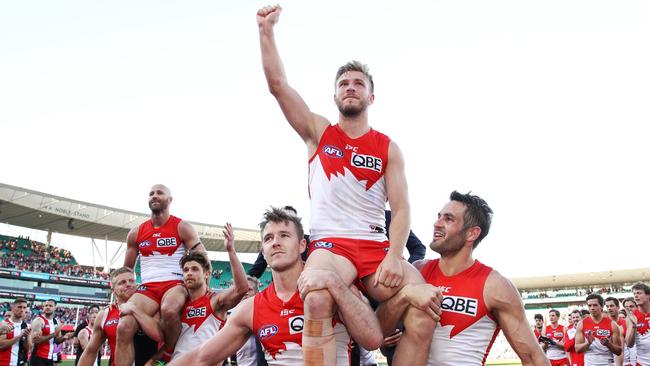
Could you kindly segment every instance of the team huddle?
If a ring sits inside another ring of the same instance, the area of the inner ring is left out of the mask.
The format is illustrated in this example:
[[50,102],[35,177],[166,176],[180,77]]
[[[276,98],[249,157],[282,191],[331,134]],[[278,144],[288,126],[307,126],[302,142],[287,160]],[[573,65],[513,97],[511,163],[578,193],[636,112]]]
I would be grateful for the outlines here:
[[[549,357],[565,343],[558,342],[553,329],[536,337],[526,321],[523,304],[515,286],[495,270],[473,258],[473,251],[489,232],[493,211],[481,197],[454,191],[435,219],[431,249],[441,256],[437,260],[420,260],[410,265],[402,256],[410,227],[410,207],[402,153],[394,141],[369,126],[368,108],[374,101],[374,82],[366,66],[355,61],[343,65],[336,74],[334,99],[340,113],[336,125],[311,111],[299,94],[288,83],[273,35],[282,8],[275,6],[260,9],[257,14],[263,69],[270,90],[290,125],[304,141],[308,151],[310,211],[309,243],[299,216],[287,209],[272,208],[264,213],[260,225],[261,253],[271,269],[273,281],[264,291],[254,294],[236,253],[233,226],[226,224],[223,233],[233,278],[232,287],[215,293],[208,288],[211,268],[205,249],[192,225],[170,214],[171,192],[165,185],[154,185],[149,194],[150,219],[128,233],[124,267],[112,271],[110,279],[115,302],[98,313],[89,329],[78,365],[92,366],[105,339],[109,341],[112,366],[142,365],[156,360],[171,365],[220,365],[224,359],[258,343],[268,365],[350,365],[350,345],[352,341],[366,349],[379,349],[389,337],[396,348],[390,362],[395,365],[483,365],[496,336],[501,329],[524,365],[549,365]],[[600,354],[621,354],[621,331],[615,323],[602,327],[592,311],[591,318],[575,325],[574,350],[585,354],[585,365],[609,365]],[[635,319],[628,313],[624,342],[636,342],[637,365],[650,366],[648,323],[650,313],[647,288],[643,296],[635,291]],[[38,347],[39,342],[57,332],[56,325],[43,320],[41,326],[31,328],[31,341]],[[134,267],[139,256],[142,283],[136,286]],[[384,212],[388,201],[393,219],[386,228]],[[556,341],[541,348],[538,340],[542,335]],[[255,365],[253,356],[248,364],[243,356],[237,363]]]
[[643,283],[637,283],[632,288],[633,296],[625,298],[622,303],[615,297],[610,296],[604,299],[600,294],[591,294],[586,297],[587,310],[573,310],[567,317],[567,326],[560,324],[560,312],[554,309],[549,312],[549,324],[544,327],[544,319],[542,314],[535,314],[534,333],[553,366],[613,365],[620,366],[641,366],[650,365],[650,336],[648,330],[650,319],[650,287]]

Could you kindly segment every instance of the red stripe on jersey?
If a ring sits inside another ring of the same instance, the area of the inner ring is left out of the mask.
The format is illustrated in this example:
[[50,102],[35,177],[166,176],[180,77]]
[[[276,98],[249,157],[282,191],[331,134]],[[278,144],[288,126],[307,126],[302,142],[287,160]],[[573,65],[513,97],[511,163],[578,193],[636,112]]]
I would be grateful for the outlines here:
[[120,316],[120,312],[117,304],[111,304],[108,309],[108,313],[103,323],[102,327],[104,334],[108,340],[109,346],[110,348],[111,362],[110,366],[114,366],[115,358],[116,341],[117,327],[119,322]]
[[385,135],[371,128],[367,133],[355,139],[351,138],[337,124],[328,126],[322,136],[315,154],[310,158],[309,163],[318,156],[328,181],[334,175],[345,175],[345,167],[349,170],[359,182],[366,181],[366,190],[370,189],[384,174],[388,161],[388,148],[391,140]]
[[[278,354],[287,350],[285,342],[291,342],[302,346],[302,327],[304,323],[304,310],[303,303],[297,290],[288,302],[284,302],[277,297],[273,282],[265,290],[257,294],[254,299],[253,324],[253,330],[256,336],[262,344],[265,350],[275,359]],[[291,327],[292,322],[300,322],[300,329],[298,332]]]
[[157,254],[170,256],[174,254],[179,246],[183,245],[178,229],[178,225],[182,220],[174,216],[170,216],[166,223],[158,228],[154,227],[151,219],[146,221],[139,226],[138,235],[136,241],[140,255],[145,256],[149,256]]
[[494,318],[487,308],[483,296],[484,286],[488,276],[492,272],[492,268],[487,266],[476,260],[472,266],[458,274],[450,277],[444,275],[439,267],[439,258],[429,262],[420,270],[425,280],[429,283],[440,288],[443,295],[442,310],[440,321],[440,326],[453,325],[454,327],[450,335],[451,338],[463,331],[486,315],[491,319],[496,322]]

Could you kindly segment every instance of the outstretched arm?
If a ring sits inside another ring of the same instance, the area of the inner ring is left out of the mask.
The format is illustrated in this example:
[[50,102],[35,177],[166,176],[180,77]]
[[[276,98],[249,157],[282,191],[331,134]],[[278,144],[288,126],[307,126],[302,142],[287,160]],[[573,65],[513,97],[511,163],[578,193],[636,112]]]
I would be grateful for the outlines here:
[[329,123],[326,119],[311,112],[309,108],[302,98],[288,83],[282,62],[276,44],[274,34],[274,27],[277,23],[282,9],[279,5],[263,7],[257,13],[257,23],[259,28],[260,44],[263,68],[269,89],[278,102],[286,118],[292,127],[300,136],[307,145],[310,152],[316,149],[321,135]]
[[245,344],[251,334],[253,306],[253,298],[249,298],[243,302],[231,318],[229,318],[224,327],[213,337],[208,340],[199,347],[182,355],[181,357],[173,359],[169,366],[185,366],[189,365],[206,366],[218,365],[226,358],[234,353]]
[[497,271],[492,271],[487,280],[484,289],[484,298],[488,309],[493,315],[502,329],[508,341],[521,360],[523,365],[551,365],[539,346],[526,320],[522,301],[516,288],[509,280],[502,276]]
[[248,284],[243,267],[237,256],[235,249],[235,238],[231,223],[226,223],[225,227],[223,231],[224,237],[224,245],[227,252],[228,252],[231,270],[233,277],[233,285],[223,292],[219,293],[213,297],[213,308],[216,314],[217,313],[229,310],[238,304],[246,293],[248,289]]

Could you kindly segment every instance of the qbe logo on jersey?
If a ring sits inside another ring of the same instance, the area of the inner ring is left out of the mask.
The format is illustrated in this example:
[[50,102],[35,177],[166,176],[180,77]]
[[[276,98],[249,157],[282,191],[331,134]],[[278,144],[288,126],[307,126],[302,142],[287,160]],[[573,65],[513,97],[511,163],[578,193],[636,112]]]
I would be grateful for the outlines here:
[[355,153],[353,153],[351,159],[351,163],[354,167],[368,169],[381,173],[383,164],[382,163],[382,159],[373,156]]
[[473,316],[477,316],[477,311],[478,303],[477,299],[463,297],[451,296],[445,296],[442,301],[441,306],[442,310],[447,311]]
[[302,333],[304,326],[304,319],[302,315],[298,315],[300,316],[295,316],[288,319],[289,328],[289,332],[291,335],[296,334]]
[[170,237],[172,238],[161,238],[157,239],[157,246],[158,248],[171,247],[175,247],[177,244],[176,238],[174,237]]
[[597,329],[596,331],[596,335],[599,337],[604,337],[606,338],[610,336],[611,334],[612,333],[608,330],[606,329]]
[[191,307],[188,309],[187,318],[190,319],[197,317],[205,317],[207,312],[205,306],[203,307],[197,308]]

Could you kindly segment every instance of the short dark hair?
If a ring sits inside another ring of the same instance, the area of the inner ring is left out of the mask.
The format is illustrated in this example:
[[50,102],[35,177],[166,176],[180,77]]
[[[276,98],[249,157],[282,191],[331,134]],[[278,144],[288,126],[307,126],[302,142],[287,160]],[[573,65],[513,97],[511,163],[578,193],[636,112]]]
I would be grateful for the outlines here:
[[454,190],[450,195],[450,200],[463,203],[466,207],[466,211],[463,218],[464,222],[463,231],[474,226],[479,226],[481,231],[473,246],[475,249],[482,239],[489,233],[493,212],[493,210],[488,206],[487,202],[478,196],[472,195],[470,191],[466,194],[462,194]]
[[20,297],[18,298],[16,298],[13,303],[15,305],[22,303],[28,304],[28,303],[27,299]]
[[372,75],[370,74],[368,66],[356,60],[352,60],[339,68],[336,74],[335,83],[337,82],[341,75],[345,74],[346,72],[355,71],[363,73],[368,79],[370,84],[370,88],[369,89],[370,93],[374,93],[374,83]]
[[182,269],[186,263],[192,261],[199,263],[205,272],[211,272],[211,265],[209,260],[206,254],[201,251],[194,250],[187,253],[180,259],[179,264]]
[[534,317],[535,320],[544,320],[543,316],[541,315],[543,314],[535,314]]
[[577,309],[576,309],[572,311],[571,314],[576,313],[579,315],[582,315],[581,310]]
[[641,290],[645,292],[646,295],[650,295],[650,286],[647,285],[647,284],[639,282],[640,283],[636,283],[632,288],[633,291],[637,290]]
[[555,309],[551,309],[549,312],[549,314],[551,313],[555,313],[557,317],[560,317],[560,313],[559,311]]
[[54,299],[51,298],[46,300],[43,303],[43,304],[47,302],[53,302],[55,307],[57,305],[57,301]]
[[96,304],[93,304],[89,306],[88,310],[90,310],[94,308],[97,308],[99,311],[100,307],[100,306]]
[[109,278],[111,283],[115,281],[114,280],[117,276],[125,273],[129,273],[134,274],[134,270],[133,269],[129,267],[123,266],[112,271]]
[[636,302],[633,297],[628,297],[623,300],[623,305],[624,307],[626,302],[632,302],[636,308],[637,305]]
[[[297,232],[299,240],[303,239],[304,235],[304,230],[301,222],[301,218],[296,215],[289,213],[284,209],[281,209],[276,207],[272,207],[264,213],[263,218],[259,225],[262,236],[263,234],[263,232],[266,226],[269,222],[278,223],[284,222],[286,223],[293,222]],[[263,237],[262,238],[262,242],[264,241]]]
[[583,310],[580,310],[581,316],[589,315],[589,311],[585,309],[581,309]]
[[289,205],[287,205],[282,208],[285,210],[290,211],[295,215],[297,215],[297,210],[293,207]]
[[627,318],[627,311],[624,309],[620,309],[619,312],[619,314],[622,314],[626,316]]
[[617,298],[610,296],[604,299],[605,303],[609,301],[613,301],[618,308],[620,305],[619,300]]
[[604,301],[603,297],[599,294],[591,293],[593,294],[589,294],[586,298],[587,303],[588,301],[593,299],[597,299],[599,304],[601,307],[604,306]]

